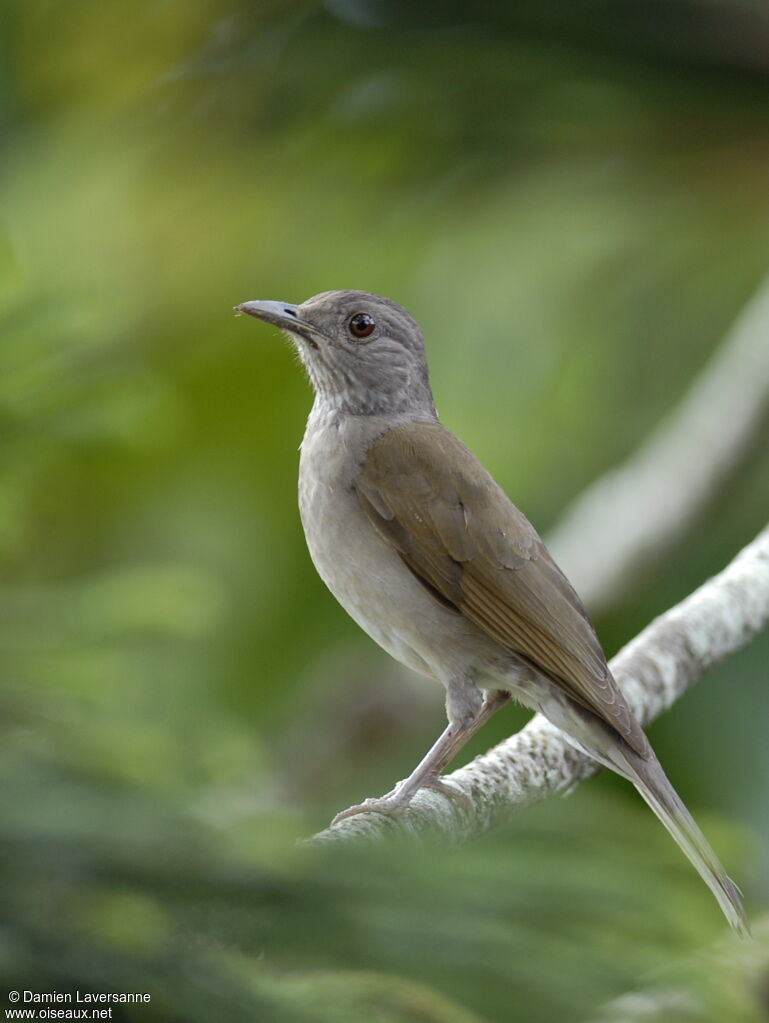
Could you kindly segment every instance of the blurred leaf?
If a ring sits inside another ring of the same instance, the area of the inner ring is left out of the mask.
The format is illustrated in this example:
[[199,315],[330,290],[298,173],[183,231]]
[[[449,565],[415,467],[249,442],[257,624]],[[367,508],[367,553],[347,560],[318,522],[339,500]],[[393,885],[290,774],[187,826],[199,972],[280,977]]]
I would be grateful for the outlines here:
[[[326,288],[362,286],[406,303],[424,326],[439,409],[542,529],[583,485],[631,451],[684,391],[766,269],[769,247],[766,15],[760,5],[607,3],[402,4],[393,0],[261,3],[161,0],[114,4],[10,0],[3,8],[0,201],[0,635],[1,823],[0,966],[9,989],[151,992],[152,1003],[115,1009],[126,1020],[436,1021],[582,1019],[661,972],[726,1018],[751,1020],[762,973],[713,969],[712,985],[677,965],[721,933],[715,909],[668,839],[620,783],[602,778],[568,800],[529,810],[508,831],[461,850],[347,850],[321,856],[292,845],[333,811],[404,776],[442,725],[442,691],[400,673],[362,637],[321,586],[305,552],[295,507],[296,461],[310,391],[279,338],[231,315],[233,304],[257,296],[299,301]],[[766,645],[757,644],[678,704],[653,733],[666,765],[756,905],[769,894]],[[767,425],[751,457],[646,589],[598,623],[611,649],[717,569],[764,524],[769,493]],[[512,710],[492,723],[472,749],[492,743],[523,718]]]

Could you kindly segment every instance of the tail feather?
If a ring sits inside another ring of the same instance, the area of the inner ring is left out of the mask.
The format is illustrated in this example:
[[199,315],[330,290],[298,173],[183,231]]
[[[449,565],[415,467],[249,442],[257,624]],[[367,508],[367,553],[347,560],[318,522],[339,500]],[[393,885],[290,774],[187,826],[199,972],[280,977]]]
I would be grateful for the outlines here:
[[691,815],[671,784],[649,744],[640,752],[631,746],[607,723],[574,702],[561,700],[550,701],[541,708],[554,723],[562,729],[570,742],[602,764],[632,782],[643,798],[685,854],[715,897],[730,926],[742,937],[750,937],[750,931],[739,888],[729,877]]
[[643,798],[683,851],[715,897],[730,926],[742,937],[750,937],[750,931],[739,888],[729,877],[693,818],[669,781],[654,753],[647,760],[628,750],[623,757],[627,764],[626,776],[631,780]]

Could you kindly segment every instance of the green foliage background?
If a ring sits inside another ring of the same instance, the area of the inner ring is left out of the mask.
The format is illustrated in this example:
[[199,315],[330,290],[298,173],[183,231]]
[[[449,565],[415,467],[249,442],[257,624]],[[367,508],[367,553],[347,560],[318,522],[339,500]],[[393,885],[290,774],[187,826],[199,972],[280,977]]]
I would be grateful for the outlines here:
[[[425,329],[439,409],[543,532],[586,483],[630,453],[687,388],[765,272],[769,258],[769,24],[763,4],[570,2],[429,5],[380,0],[312,2],[7,0],[2,7],[0,217],[0,656],[2,660],[0,970],[8,989],[150,992],[152,1004],[115,1011],[122,1020],[465,1021],[588,1019],[605,1000],[642,985],[675,985],[680,961],[723,934],[724,925],[704,888],[627,785],[601,776],[567,799],[536,808],[472,847],[317,852],[293,845],[340,808],[403,777],[443,723],[441,694],[392,665],[346,618],[311,571],[295,509],[297,450],[310,393],[285,346],[266,329],[231,316],[232,305],[255,296],[298,301],[327,288],[356,287],[391,295],[413,311]],[[767,638],[724,665],[650,730],[661,758],[760,917],[769,895]],[[769,497],[769,429],[666,563],[597,624],[609,653],[728,561],[764,524]],[[698,1020],[763,1019],[761,984],[726,969],[691,979]],[[486,729],[471,754],[520,726],[526,715],[512,709]]]

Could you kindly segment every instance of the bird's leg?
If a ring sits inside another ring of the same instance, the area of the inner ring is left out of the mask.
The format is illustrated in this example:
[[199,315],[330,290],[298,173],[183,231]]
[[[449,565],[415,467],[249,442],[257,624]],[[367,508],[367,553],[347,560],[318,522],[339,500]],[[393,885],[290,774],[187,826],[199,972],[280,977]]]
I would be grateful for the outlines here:
[[509,702],[512,694],[499,690],[491,693],[486,697],[480,710],[473,720],[458,732],[453,743],[448,745],[443,758],[434,766],[435,774],[439,775],[458,753],[462,748],[485,724],[496,712]]
[[368,799],[341,812],[334,817],[332,824],[359,813],[374,812],[385,814],[395,813],[409,805],[416,792],[423,787],[433,788],[464,805],[468,800],[448,783],[440,779],[440,773],[463,747],[496,712],[510,700],[510,694],[502,691],[495,691],[487,694],[480,708],[474,716],[466,718],[457,723],[450,723],[424,757],[408,777],[399,783],[393,791],[382,797]]

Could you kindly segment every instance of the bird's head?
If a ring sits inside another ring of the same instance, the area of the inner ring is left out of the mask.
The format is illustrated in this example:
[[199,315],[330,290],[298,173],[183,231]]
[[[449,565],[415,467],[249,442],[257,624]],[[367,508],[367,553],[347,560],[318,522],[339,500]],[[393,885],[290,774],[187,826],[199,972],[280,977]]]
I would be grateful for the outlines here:
[[235,307],[236,311],[247,314],[279,327],[290,337],[306,369],[318,399],[334,408],[356,415],[380,415],[409,413],[434,414],[422,335],[418,324],[407,311],[387,298],[361,291],[343,290],[320,293],[299,305],[274,301],[253,300]]

